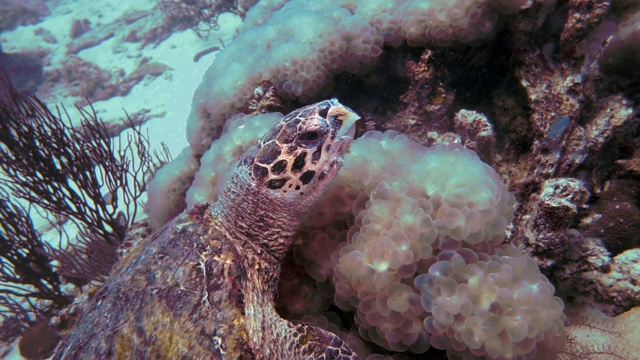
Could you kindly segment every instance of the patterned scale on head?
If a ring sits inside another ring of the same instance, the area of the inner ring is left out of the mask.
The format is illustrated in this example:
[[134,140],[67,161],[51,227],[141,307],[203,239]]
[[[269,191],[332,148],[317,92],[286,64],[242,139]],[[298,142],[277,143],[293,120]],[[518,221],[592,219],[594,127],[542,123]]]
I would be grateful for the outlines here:
[[342,340],[328,331],[302,323],[293,323],[279,317],[274,307],[281,262],[306,212],[313,206],[338,173],[343,157],[353,138],[358,117],[353,111],[333,99],[304,107],[287,115],[260,141],[243,155],[216,203],[195,204],[151,236],[144,239],[115,265],[110,276],[79,311],[78,318],[57,348],[54,359],[96,358],[269,359],[336,359],[353,360],[358,358]]
[[269,189],[285,194],[290,192],[301,195],[308,191],[315,191],[321,182],[329,183],[337,173],[344,150],[344,146],[349,144],[345,139],[352,139],[355,131],[354,123],[359,117],[354,112],[340,104],[336,99],[331,99],[308,106],[293,112],[288,115],[269,132],[260,142],[257,154],[249,154],[244,157],[242,163],[246,165],[251,165],[251,178],[255,184],[262,184]]

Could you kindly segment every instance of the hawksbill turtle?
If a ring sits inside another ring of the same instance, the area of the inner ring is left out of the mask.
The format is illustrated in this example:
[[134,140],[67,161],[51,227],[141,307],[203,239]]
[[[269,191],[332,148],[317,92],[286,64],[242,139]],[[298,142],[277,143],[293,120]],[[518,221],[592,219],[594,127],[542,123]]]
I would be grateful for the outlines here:
[[354,134],[358,115],[334,98],[301,108],[287,115],[260,141],[242,156],[217,202],[194,205],[140,243],[114,266],[111,275],[84,307],[75,323],[56,349],[54,359],[159,359],[358,359],[357,355],[335,334],[307,324],[290,322],[280,317],[274,308],[281,262],[306,212],[311,209],[336,176]]

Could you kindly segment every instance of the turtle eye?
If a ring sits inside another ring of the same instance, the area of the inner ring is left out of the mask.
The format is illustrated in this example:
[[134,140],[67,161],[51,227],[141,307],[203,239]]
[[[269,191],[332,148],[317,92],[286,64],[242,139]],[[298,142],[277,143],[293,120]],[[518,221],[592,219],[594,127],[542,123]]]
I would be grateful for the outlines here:
[[319,116],[326,119],[327,115],[328,115],[329,107],[325,107],[325,108],[320,109],[318,113]]
[[312,142],[316,141],[320,138],[320,134],[316,131],[308,131],[299,135],[298,139],[304,142]]

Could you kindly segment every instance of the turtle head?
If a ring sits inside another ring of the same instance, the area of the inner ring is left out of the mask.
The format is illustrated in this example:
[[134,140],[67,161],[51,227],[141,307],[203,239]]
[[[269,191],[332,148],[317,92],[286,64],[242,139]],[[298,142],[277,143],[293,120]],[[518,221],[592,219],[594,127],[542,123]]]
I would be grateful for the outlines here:
[[301,108],[287,115],[277,124],[254,146],[243,155],[217,203],[212,210],[222,226],[236,239],[246,242],[265,263],[277,264],[281,261],[302,221],[303,216],[312,208],[337,175],[355,132],[355,123],[360,117],[350,109],[342,105],[334,98]]
[[336,176],[355,133],[355,122],[359,119],[358,115],[335,99],[330,99],[301,108],[287,115],[259,142],[257,151],[247,153],[239,164],[247,168],[253,186],[269,197],[271,201],[279,202],[286,206],[291,206],[298,212],[313,205]]

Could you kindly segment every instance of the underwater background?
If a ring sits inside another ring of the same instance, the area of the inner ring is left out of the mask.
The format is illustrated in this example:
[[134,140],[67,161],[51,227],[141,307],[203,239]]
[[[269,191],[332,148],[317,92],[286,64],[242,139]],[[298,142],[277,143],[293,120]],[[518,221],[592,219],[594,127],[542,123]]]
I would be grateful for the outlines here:
[[[640,287],[640,121],[637,108],[640,97],[640,3],[632,0],[469,0],[405,1],[199,0],[119,1],[0,0],[0,64],[4,69],[0,102],[4,111],[19,103],[29,105],[21,112],[2,112],[1,239],[0,354],[7,358],[47,358],[119,258],[190,205],[216,199],[240,155],[285,114],[304,105],[334,97],[362,116],[356,137],[339,178],[308,217],[284,263],[276,306],[283,317],[307,322],[339,334],[363,359],[489,358],[638,359]],[[75,161],[83,170],[62,180],[34,170],[51,158],[49,172],[64,175]],[[30,115],[46,113],[31,94],[48,106],[51,120],[24,127]],[[124,173],[122,180],[113,180],[108,173]],[[98,143],[116,155],[100,154]],[[95,182],[80,175],[97,173]],[[63,189],[65,196],[45,196]]]

